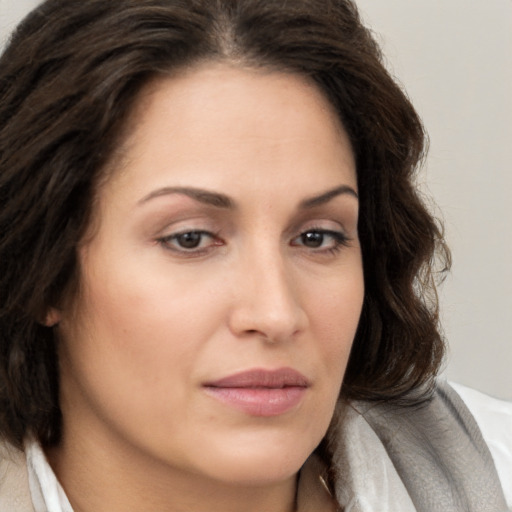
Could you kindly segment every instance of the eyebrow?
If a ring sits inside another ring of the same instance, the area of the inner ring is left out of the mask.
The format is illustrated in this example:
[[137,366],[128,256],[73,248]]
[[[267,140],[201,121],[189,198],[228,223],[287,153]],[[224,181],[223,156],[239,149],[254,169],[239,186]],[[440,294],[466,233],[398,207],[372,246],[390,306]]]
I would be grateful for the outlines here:
[[299,209],[308,209],[323,205],[331,200],[337,196],[346,194],[358,199],[359,197],[355,189],[347,185],[342,185],[318,195],[304,200],[300,202]]
[[[167,195],[180,194],[187,196],[201,203],[223,209],[234,209],[236,205],[234,201],[224,194],[193,187],[164,187],[152,192],[140,200],[138,204],[143,204],[155,198]],[[346,194],[354,197],[358,200],[358,195],[354,188],[347,185],[343,185],[327,191],[317,196],[305,199],[299,203],[299,209],[308,209],[320,206],[330,201],[337,196]]]
[[193,187],[165,187],[152,192],[145,197],[138,203],[141,204],[146,203],[152,199],[166,195],[179,194],[187,196],[201,203],[223,209],[234,209],[235,205],[232,199],[223,194],[209,191]]

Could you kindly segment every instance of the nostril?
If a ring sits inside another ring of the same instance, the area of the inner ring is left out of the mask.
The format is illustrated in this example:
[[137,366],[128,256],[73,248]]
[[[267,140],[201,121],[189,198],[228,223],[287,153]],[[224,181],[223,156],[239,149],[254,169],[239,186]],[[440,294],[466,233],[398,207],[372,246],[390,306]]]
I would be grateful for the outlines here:
[[281,335],[274,333],[268,332],[264,329],[261,330],[257,329],[247,329],[243,331],[243,336],[251,338],[258,338],[267,342],[273,343],[277,341],[281,338]]

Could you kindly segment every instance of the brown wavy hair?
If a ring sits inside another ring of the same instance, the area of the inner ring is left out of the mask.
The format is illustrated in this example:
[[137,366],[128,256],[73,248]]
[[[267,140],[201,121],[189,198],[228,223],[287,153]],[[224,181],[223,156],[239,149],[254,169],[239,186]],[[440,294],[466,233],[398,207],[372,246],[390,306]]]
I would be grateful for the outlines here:
[[351,139],[356,158],[360,203],[359,230],[362,248],[366,291],[361,319],[342,388],[342,396],[348,399],[400,400],[412,390],[430,388],[445,349],[439,332],[437,300],[434,281],[437,260],[447,269],[450,259],[437,223],[425,207],[413,182],[424,153],[425,135],[419,118],[405,94],[383,67],[380,51],[369,30],[363,26],[354,3],[349,0],[75,0],[46,0],[22,22],[13,35],[0,62],[0,435],[19,446],[28,432],[36,436],[45,446],[59,442],[61,419],[56,338],[52,329],[40,324],[50,306],[57,304],[76,284],[78,274],[76,249],[90,221],[96,186],[115,155],[134,104],[145,85],[156,76],[171,73],[209,59],[296,73],[313,80],[334,106]]

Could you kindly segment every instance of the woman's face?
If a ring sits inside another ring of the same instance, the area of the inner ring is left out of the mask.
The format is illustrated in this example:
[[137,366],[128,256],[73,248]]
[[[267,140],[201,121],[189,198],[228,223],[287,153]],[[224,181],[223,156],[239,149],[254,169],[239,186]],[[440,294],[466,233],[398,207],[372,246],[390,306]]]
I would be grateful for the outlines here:
[[108,455],[110,462],[136,461],[214,480],[256,484],[291,479],[323,437],[331,419],[358,322],[363,299],[362,262],[357,230],[358,207],[355,165],[349,139],[327,101],[313,85],[294,75],[241,69],[209,63],[176,77],[159,79],[146,88],[133,116],[131,134],[123,147],[123,161],[99,190],[94,227],[79,251],[81,290],[73,304],[53,313],[60,321],[61,394],[65,437]]

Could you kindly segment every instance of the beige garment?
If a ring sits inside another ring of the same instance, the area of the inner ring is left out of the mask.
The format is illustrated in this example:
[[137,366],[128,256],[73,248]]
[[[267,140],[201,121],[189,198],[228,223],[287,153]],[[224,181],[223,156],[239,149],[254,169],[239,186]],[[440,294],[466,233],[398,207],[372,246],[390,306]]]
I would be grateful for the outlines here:
[[4,443],[0,443],[0,512],[34,512],[30,495],[25,454],[21,451]]

